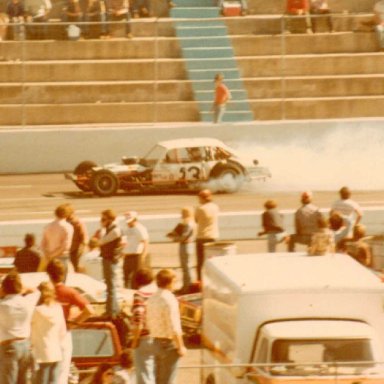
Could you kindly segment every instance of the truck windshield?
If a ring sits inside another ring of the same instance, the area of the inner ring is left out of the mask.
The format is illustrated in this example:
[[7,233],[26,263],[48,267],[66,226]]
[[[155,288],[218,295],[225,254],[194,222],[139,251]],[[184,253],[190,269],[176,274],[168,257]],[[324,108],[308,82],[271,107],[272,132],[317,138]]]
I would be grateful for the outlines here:
[[344,339],[304,340],[277,340],[273,342],[272,349],[271,362],[277,365],[271,369],[271,373],[278,375],[303,375],[320,374],[324,375],[335,374],[347,374],[366,373],[367,369],[371,369],[376,366],[374,365],[371,344],[369,339]]

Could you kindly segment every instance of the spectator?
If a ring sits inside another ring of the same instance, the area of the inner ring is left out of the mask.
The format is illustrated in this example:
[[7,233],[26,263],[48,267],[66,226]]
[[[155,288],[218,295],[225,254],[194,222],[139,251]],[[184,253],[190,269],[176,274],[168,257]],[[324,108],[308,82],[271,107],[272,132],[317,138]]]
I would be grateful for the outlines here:
[[288,16],[286,19],[286,25],[285,32],[290,33],[292,28],[291,29],[291,25],[293,18],[298,17],[305,17],[306,31],[308,33],[312,33],[312,24],[310,16],[310,7],[309,0],[286,0],[286,12]]
[[321,216],[318,220],[318,230],[312,236],[310,245],[308,250],[308,254],[314,256],[319,256],[324,255],[328,253],[335,253],[335,246],[334,235],[330,229],[329,229],[327,220]]
[[63,20],[66,22],[70,22],[77,23],[82,21],[82,14],[79,2],[79,0],[67,0],[64,9]]
[[229,90],[226,86],[223,81],[224,77],[221,73],[216,74],[214,79],[215,87],[215,96],[212,108],[214,114],[213,121],[215,123],[221,123],[222,119],[225,112],[227,102],[231,99],[231,94]]
[[34,359],[38,366],[35,376],[35,382],[39,384],[58,384],[60,362],[62,361],[62,340],[64,340],[66,335],[66,325],[62,307],[55,299],[55,289],[52,283],[44,282],[40,284],[39,289],[41,296],[32,318],[31,329],[31,342]]
[[137,384],[150,384],[155,382],[154,371],[154,361],[152,347],[152,341],[149,330],[146,323],[146,308],[147,300],[156,292],[157,288],[154,282],[152,271],[147,268],[142,268],[137,271],[134,278],[137,289],[133,298],[133,304],[131,312],[132,316],[132,343],[133,353],[136,371]]
[[[131,350],[127,349],[126,349],[121,353],[120,360],[120,365],[121,369],[117,370],[115,373],[115,377],[113,381],[113,384],[131,384],[136,383],[134,376],[133,369],[133,362]],[[136,375],[137,373],[137,367],[136,369]],[[154,381],[150,382],[154,384]]]
[[382,50],[384,50],[384,0],[381,0],[376,2],[373,9],[374,15],[374,20],[375,28],[377,35],[381,51]]
[[41,271],[45,270],[46,265],[54,258],[59,258],[68,268],[70,254],[70,250],[73,234],[73,228],[66,220],[68,216],[68,208],[67,204],[62,204],[57,207],[55,211],[56,219],[45,227],[43,232],[41,246],[43,257],[39,267],[40,272]]
[[293,234],[289,237],[288,246],[288,252],[294,252],[295,248],[295,244],[298,243],[309,246],[311,243],[312,235],[319,230],[318,224],[321,214],[317,206],[312,203],[312,193],[308,191],[302,193],[301,200],[302,206],[296,211],[295,216],[295,234]]
[[287,237],[287,235],[283,227],[283,220],[282,216],[278,211],[276,202],[273,200],[267,200],[264,205],[265,209],[262,215],[262,221],[263,231],[259,232],[258,235],[261,236],[265,234],[267,235],[268,248],[268,252],[276,252],[276,245]]
[[218,224],[219,208],[212,200],[212,194],[210,190],[206,189],[199,192],[198,196],[200,204],[195,211],[195,220],[197,224],[196,246],[197,266],[197,276],[199,281],[201,281],[201,272],[204,261],[204,244],[216,241],[219,237],[219,229]]
[[92,380],[92,384],[114,384],[115,377],[115,373],[111,365],[106,363],[102,363],[104,364],[99,365],[94,375]]
[[347,237],[350,232],[351,223],[349,219],[343,218],[343,216],[337,211],[331,211],[330,213],[329,222],[329,226],[334,236],[335,246],[337,251],[341,250],[340,246],[342,241]]
[[[94,314],[94,310],[92,306],[85,297],[73,288],[66,286],[64,282],[66,275],[66,266],[58,259],[53,259],[47,266],[47,273],[54,286],[57,300],[63,307],[64,315],[67,325],[67,331],[62,343],[62,351],[63,359],[60,365],[60,370],[58,384],[67,384],[70,370],[70,366],[72,354],[72,339],[70,329],[78,324],[85,321]],[[80,310],[76,317],[71,317],[71,310],[73,306]]]
[[132,3],[132,7],[131,7],[133,15],[134,18],[143,17],[149,17],[151,13],[150,5],[150,0],[133,0]]
[[7,32],[8,28],[8,25],[9,19],[5,12],[0,12],[0,41],[2,41],[6,39]]
[[371,239],[366,234],[366,229],[364,225],[358,224],[353,229],[353,235],[352,239],[345,239],[343,242],[343,249],[351,256],[356,260],[363,265],[367,267],[372,267],[372,254],[371,249],[367,240]]
[[68,223],[70,223],[73,228],[73,233],[72,240],[70,248],[70,259],[74,268],[75,272],[79,272],[79,261],[81,257],[84,252],[85,247],[88,241],[88,235],[87,230],[83,222],[77,217],[73,208],[69,203],[67,207],[68,210],[67,215],[67,219]]
[[[351,199],[351,192],[348,187],[344,186],[339,191],[340,199],[335,202],[332,206],[331,211],[337,211],[343,215],[343,217],[351,223],[351,229],[361,221],[363,215],[359,204]],[[351,236],[351,232],[347,235]]]
[[117,299],[117,275],[118,263],[121,256],[122,234],[120,229],[116,222],[116,214],[110,209],[102,211],[101,216],[101,224],[102,226],[101,237],[99,241],[100,253],[102,258],[103,274],[107,289],[106,315],[112,318],[118,314],[119,310]]
[[186,354],[186,350],[183,340],[178,301],[172,292],[174,282],[176,277],[172,271],[165,269],[158,271],[156,277],[156,282],[159,290],[147,300],[147,324],[151,335],[153,339],[153,351],[155,362],[155,370],[156,384],[173,384],[176,373],[177,364],[180,357]]
[[35,246],[35,235],[28,233],[24,237],[25,247],[18,251],[16,253],[14,261],[14,265],[19,273],[33,272],[37,271],[40,263],[41,255],[40,251],[37,250]]
[[84,268],[84,272],[88,275],[100,281],[104,280],[103,279],[103,273],[100,261],[101,261],[100,254],[100,250],[98,246],[99,241],[96,237],[92,237],[89,241],[88,246],[89,251],[85,253],[82,258],[82,268]]
[[179,243],[179,256],[183,277],[183,284],[180,293],[188,293],[190,289],[191,282],[191,278],[189,266],[189,261],[192,256],[193,250],[193,243],[195,240],[196,225],[193,219],[193,209],[189,207],[184,207],[181,211],[181,222],[171,231],[166,236]]
[[328,3],[328,0],[311,0],[310,9],[310,13],[315,16],[312,20],[312,30],[316,33],[318,29],[318,22],[322,20],[322,16],[326,17],[329,32],[333,32],[333,24],[332,20],[331,13]]
[[134,211],[125,212],[125,217],[127,226],[124,232],[126,243],[123,250],[124,258],[123,270],[124,272],[124,283],[126,288],[132,288],[132,278],[139,268],[145,264],[148,250],[149,237],[148,232],[144,225],[138,221],[138,213]]
[[51,0],[25,0],[25,7],[27,14],[27,18],[29,22],[35,23],[35,25],[29,26],[27,28],[27,37],[31,39],[45,39],[48,35],[47,31],[48,31],[46,23],[48,22],[49,18],[49,14],[52,8]]
[[10,34],[9,38],[13,40],[24,40],[25,36],[25,31],[23,23],[26,15],[24,5],[20,0],[9,0],[7,7],[7,13],[9,20],[12,24],[12,28],[9,30]]
[[85,21],[90,24],[85,25],[86,31],[85,36],[88,38],[98,38],[101,36],[107,36],[107,28],[105,23],[106,21],[106,8],[104,0],[90,0],[88,7],[85,14]]
[[[127,38],[132,38],[131,28],[130,23],[130,17],[129,0],[109,0],[107,4],[107,15],[108,21],[112,22],[125,21],[125,33]],[[113,25],[109,25],[109,32]]]
[[2,384],[28,384],[28,372],[31,367],[30,340],[31,330],[31,321],[32,315],[40,295],[38,291],[27,296],[22,294],[31,293],[30,291],[23,289],[20,277],[17,272],[11,272],[5,276],[1,283],[0,316],[0,376]]

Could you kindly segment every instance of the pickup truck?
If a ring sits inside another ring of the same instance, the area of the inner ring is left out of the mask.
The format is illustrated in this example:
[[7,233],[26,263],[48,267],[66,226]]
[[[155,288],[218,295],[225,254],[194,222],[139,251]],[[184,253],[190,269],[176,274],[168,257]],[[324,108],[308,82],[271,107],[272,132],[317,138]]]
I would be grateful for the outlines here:
[[384,285],[376,275],[347,255],[335,254],[320,256],[309,256],[304,253],[276,253],[224,256],[207,260],[204,267],[202,340],[204,345],[203,362],[207,367],[203,369],[204,384],[256,383],[261,384],[384,384]]

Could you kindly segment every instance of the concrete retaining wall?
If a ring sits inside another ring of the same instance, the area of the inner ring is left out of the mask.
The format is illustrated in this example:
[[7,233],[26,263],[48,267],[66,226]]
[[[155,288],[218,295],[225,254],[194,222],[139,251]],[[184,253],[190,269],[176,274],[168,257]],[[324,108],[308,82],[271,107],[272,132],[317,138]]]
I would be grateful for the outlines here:
[[24,129],[12,128],[0,130],[0,174],[19,173],[52,173],[72,170],[82,160],[92,160],[100,164],[111,162],[117,162],[123,155],[134,155],[143,156],[157,141],[175,138],[202,137],[215,137],[236,148],[245,143],[249,146],[262,146],[272,148],[277,145],[288,145],[293,141],[302,141],[304,145],[321,146],[330,134],[347,135],[351,135],[355,132],[367,132],[367,139],[374,132],[377,142],[384,142],[383,120],[360,120],[295,121],[240,124],[222,124],[218,125],[208,124],[169,124],[126,126],[95,126],[36,128],[27,127]]

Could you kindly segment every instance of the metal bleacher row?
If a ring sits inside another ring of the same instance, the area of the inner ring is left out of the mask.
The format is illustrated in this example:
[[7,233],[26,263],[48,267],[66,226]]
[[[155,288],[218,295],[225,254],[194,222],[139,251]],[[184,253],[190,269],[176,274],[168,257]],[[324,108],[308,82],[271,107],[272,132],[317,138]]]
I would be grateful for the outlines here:
[[361,21],[370,19],[375,0],[328,0],[333,13],[334,33],[322,29],[317,34],[305,34],[297,19],[297,30],[284,34],[284,0],[248,0],[249,12],[246,16],[223,18],[213,0],[174,0],[175,6],[165,18],[131,19],[133,39],[119,37],[118,32],[110,39],[85,39],[74,41],[48,39],[44,40],[2,41],[0,45],[0,125],[5,126],[62,124],[181,122],[211,121],[210,109],[213,97],[213,76],[217,71],[224,74],[233,96],[225,120],[232,122],[258,120],[345,118],[354,117],[376,117],[384,115],[384,53],[380,52],[374,31],[362,28]]

